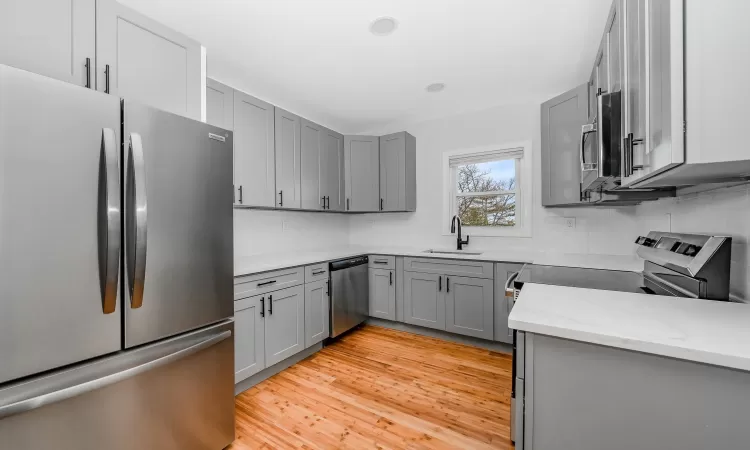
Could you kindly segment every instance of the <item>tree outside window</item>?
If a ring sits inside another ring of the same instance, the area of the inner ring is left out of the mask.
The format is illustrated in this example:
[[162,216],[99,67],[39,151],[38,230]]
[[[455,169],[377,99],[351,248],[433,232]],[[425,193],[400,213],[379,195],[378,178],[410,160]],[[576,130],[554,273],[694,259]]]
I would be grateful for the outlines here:
[[512,227],[516,225],[516,203],[517,197],[516,174],[516,159],[505,159],[493,161],[468,164],[455,166],[456,193],[455,202],[455,211],[465,226],[490,227]]

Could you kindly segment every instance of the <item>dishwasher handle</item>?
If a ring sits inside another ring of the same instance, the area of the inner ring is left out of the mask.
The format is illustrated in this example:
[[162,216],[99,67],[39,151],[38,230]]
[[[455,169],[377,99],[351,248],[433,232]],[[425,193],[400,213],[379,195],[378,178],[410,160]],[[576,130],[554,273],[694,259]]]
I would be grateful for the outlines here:
[[330,271],[336,271],[358,266],[361,265],[368,264],[369,260],[369,256],[363,256],[359,257],[343,260],[335,261],[330,263]]

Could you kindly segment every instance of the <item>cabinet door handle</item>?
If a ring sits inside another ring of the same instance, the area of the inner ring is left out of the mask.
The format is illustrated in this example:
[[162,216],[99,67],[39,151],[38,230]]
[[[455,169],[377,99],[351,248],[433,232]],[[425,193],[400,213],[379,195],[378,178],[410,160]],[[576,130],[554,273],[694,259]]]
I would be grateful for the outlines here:
[[393,273],[391,270],[389,273],[389,285],[393,285]]
[[373,263],[376,264],[388,264],[388,261],[378,260],[373,260]]
[[87,57],[85,61],[86,78],[85,87],[90,89],[91,87],[91,59]]
[[104,70],[105,76],[105,93],[108,94],[110,93],[110,67],[107,63],[107,65],[105,65],[105,72]]
[[271,314],[272,316],[273,310],[273,306],[272,295],[269,295],[269,314]]
[[439,291],[442,291],[442,276],[439,276]]
[[258,287],[270,285],[276,283],[277,280],[271,280],[271,281],[260,283],[257,284]]
[[446,292],[448,293],[450,292],[449,277],[446,277]]
[[349,210],[350,210],[350,200],[348,197],[346,200],[346,209]]
[[263,296],[260,301],[261,303],[260,316],[263,317],[265,316],[265,301]]
[[281,191],[279,191],[280,200],[279,202],[279,206],[282,207],[283,207],[283,190]]
[[330,211],[330,196],[326,196],[326,205],[327,203],[326,209],[329,209]]
[[329,296],[330,294],[330,281],[326,281],[326,296]]
[[380,210],[382,211],[384,208],[384,201],[382,197],[380,200]]
[[322,198],[321,196],[322,208],[325,209],[326,209],[326,198],[324,195]]
[[239,187],[239,203],[242,204],[243,204],[243,187],[241,184]]
[[235,187],[233,184],[233,203],[236,203],[236,196],[235,191]]

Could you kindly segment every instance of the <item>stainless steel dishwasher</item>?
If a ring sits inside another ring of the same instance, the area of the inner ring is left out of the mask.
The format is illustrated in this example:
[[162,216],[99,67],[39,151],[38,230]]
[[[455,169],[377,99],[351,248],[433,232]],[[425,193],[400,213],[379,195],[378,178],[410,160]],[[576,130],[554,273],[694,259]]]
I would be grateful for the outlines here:
[[369,299],[368,256],[360,256],[330,263],[331,289],[331,304],[330,337],[334,338],[360,324],[367,318],[369,311]]

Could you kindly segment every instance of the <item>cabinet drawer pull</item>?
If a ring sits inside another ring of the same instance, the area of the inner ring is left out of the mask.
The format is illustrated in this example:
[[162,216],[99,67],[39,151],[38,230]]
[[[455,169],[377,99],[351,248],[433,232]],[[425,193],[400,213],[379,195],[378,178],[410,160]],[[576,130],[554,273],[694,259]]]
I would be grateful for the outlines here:
[[319,275],[325,273],[325,271],[323,270],[319,271],[317,271],[312,273],[313,276]]
[[271,280],[271,281],[260,283],[257,284],[258,287],[265,286],[273,284],[275,284],[277,280]]
[[378,260],[373,260],[373,263],[376,264],[388,264],[388,261]]

